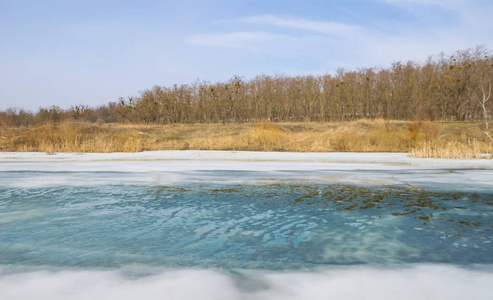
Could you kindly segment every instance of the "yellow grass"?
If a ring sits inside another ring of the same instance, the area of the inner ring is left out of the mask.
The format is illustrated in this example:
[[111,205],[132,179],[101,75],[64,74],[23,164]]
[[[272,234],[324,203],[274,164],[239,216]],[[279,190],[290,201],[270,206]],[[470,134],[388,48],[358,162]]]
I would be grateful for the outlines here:
[[438,145],[430,143],[426,143],[420,148],[414,148],[410,151],[409,156],[420,158],[463,158],[467,159],[474,158],[480,158],[485,157],[481,151],[479,142],[476,139],[466,144],[462,144],[456,141],[452,142],[449,142],[445,145]]
[[229,124],[181,124],[161,126],[153,125],[100,124],[82,123],[66,123],[29,128],[0,128],[0,151],[28,151],[52,153],[57,152],[132,152],[158,150],[226,150],[320,152],[346,151],[357,152],[407,152],[416,157],[479,157],[481,153],[490,152],[489,140],[481,130],[481,123],[468,122],[460,123],[414,122],[383,120],[359,120],[350,122],[318,122],[274,123],[266,121],[257,123]]

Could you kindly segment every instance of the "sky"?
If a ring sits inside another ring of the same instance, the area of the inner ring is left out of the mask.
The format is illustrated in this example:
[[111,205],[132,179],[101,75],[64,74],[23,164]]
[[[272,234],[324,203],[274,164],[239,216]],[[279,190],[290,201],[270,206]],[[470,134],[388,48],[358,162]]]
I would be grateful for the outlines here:
[[153,0],[0,0],[0,110],[15,107],[36,111],[41,107],[57,105],[63,108],[81,104],[93,107],[117,101],[119,97],[137,96],[139,92],[157,85],[168,86],[191,83],[196,81],[221,82],[236,76],[251,79],[258,75],[284,75],[288,76],[332,74],[339,68],[350,70],[371,67],[388,67],[392,62],[411,60],[422,64],[429,56],[483,45],[488,49],[493,50],[493,0],[304,0],[203,0],[157,1]]

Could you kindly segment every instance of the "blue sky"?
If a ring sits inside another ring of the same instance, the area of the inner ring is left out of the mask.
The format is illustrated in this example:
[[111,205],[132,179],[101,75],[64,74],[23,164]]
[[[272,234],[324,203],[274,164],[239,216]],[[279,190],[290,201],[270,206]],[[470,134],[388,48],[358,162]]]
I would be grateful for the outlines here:
[[387,67],[394,61],[425,61],[428,56],[483,45],[493,50],[493,0],[380,0],[300,1],[214,0],[210,1],[104,0],[0,0],[0,108],[21,107],[35,111],[40,107],[56,105],[66,108],[78,104],[97,106],[125,97],[134,95],[155,85],[167,86],[192,82],[198,79],[213,82],[226,80],[236,75],[249,79],[261,74],[303,75],[333,73],[339,67],[350,69],[377,66]]

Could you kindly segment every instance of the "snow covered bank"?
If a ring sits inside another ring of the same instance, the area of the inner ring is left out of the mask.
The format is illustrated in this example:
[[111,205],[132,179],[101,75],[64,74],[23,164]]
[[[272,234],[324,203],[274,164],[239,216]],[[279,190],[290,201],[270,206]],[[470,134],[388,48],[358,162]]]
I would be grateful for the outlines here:
[[424,159],[408,157],[406,153],[364,153],[342,152],[316,153],[275,152],[223,151],[180,151],[154,151],[131,153],[62,153],[50,154],[35,152],[0,152],[0,163],[13,162],[49,162],[72,161],[92,161],[159,160],[221,160],[244,161],[282,161],[305,162],[374,163],[425,165],[424,164],[436,165],[489,167],[493,168],[493,160],[469,159]]

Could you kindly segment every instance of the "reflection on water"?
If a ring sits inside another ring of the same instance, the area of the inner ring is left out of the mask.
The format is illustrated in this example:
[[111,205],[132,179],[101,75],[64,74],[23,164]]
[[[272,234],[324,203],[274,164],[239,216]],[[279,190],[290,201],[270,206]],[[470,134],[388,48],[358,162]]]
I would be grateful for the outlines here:
[[292,182],[267,184],[189,184],[169,186],[156,185],[148,186],[114,185],[82,187],[67,186],[36,188],[4,188],[0,190],[0,264],[26,265],[81,266],[112,267],[138,263],[156,266],[191,267],[294,269],[330,265],[427,263],[449,263],[458,264],[493,263],[493,193],[450,193],[402,185],[380,186],[340,184],[301,184]]

